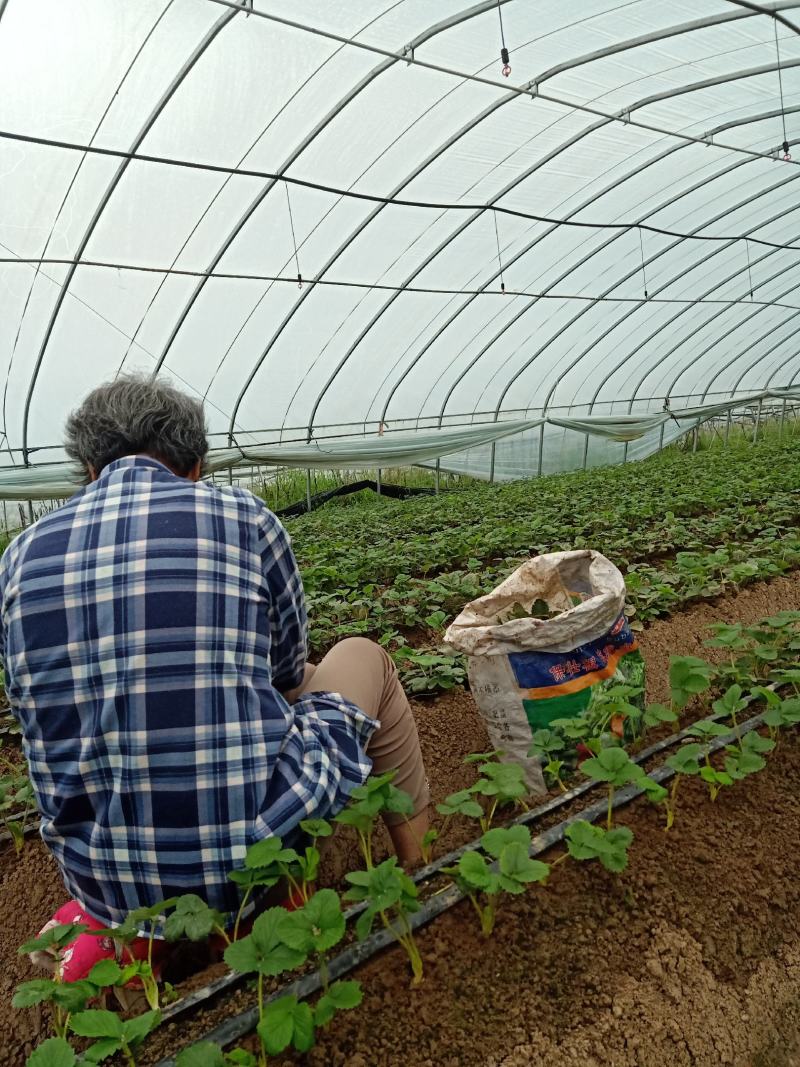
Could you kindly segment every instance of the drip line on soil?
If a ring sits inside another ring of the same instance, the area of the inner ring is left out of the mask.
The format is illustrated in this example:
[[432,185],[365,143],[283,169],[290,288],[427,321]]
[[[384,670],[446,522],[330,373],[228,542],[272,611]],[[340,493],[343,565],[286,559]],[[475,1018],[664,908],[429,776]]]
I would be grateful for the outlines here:
[[[235,972],[228,972],[204,986],[193,991],[174,1003],[162,1009],[162,1020],[167,1021],[230,988],[242,983],[246,977]],[[522,814],[506,825],[527,825],[565,806],[591,790],[596,789],[600,783],[590,779],[573,787],[573,788]],[[480,839],[476,839],[440,857],[435,861],[422,867],[411,873],[412,880],[418,885],[436,876],[442,867],[456,863],[465,852],[477,850],[480,846]],[[640,764],[660,752],[678,743],[686,737],[691,726],[657,742],[631,757],[634,763]],[[362,902],[352,906],[344,912],[345,921],[349,922],[366,908],[366,904]],[[24,828],[23,833],[27,834],[37,827],[33,824]],[[722,716],[716,714],[708,717],[706,721],[714,721]],[[10,838],[10,834],[0,834],[0,842]]]
[[[383,949],[397,943],[392,933],[384,929],[347,948],[328,962],[329,979],[336,979],[349,972]],[[593,823],[607,813],[608,804],[605,798],[570,816],[532,839],[529,855],[534,858],[562,841],[569,826],[580,819]],[[254,1031],[259,1021],[258,1007],[254,1007],[226,1020],[193,1043],[211,1041],[224,1047]],[[466,896],[454,883],[446,889],[427,900],[419,911],[407,917],[414,932],[463,900]],[[266,1004],[286,995],[294,995],[300,999],[313,995],[323,987],[320,971],[314,971],[280,988],[265,999]],[[705,750],[710,755],[762,725],[765,712],[739,724],[739,728],[709,742]],[[614,810],[626,805],[645,792],[642,787],[632,783],[616,792],[611,803]],[[670,746],[688,735],[688,728],[638,753],[637,762]],[[677,773],[664,762],[647,776],[654,781],[662,783],[672,778]],[[523,814],[515,823],[530,822],[536,817],[537,810]],[[168,1057],[157,1062],[156,1067],[176,1067],[174,1058]],[[570,792],[576,795],[586,790],[581,786]],[[449,855],[461,855],[469,846]],[[556,805],[551,801],[545,808],[552,810]],[[498,865],[496,861],[490,865],[494,871]],[[567,794],[557,800],[565,801]],[[449,860],[443,857],[441,863]]]
[[[217,994],[240,984],[245,980],[245,976],[234,972],[229,972],[206,985],[194,991],[162,1010],[162,1021],[167,1021],[213,997]],[[591,790],[596,789],[601,783],[587,778],[586,781],[511,820],[507,825],[528,825],[565,806]],[[455,864],[465,852],[477,850],[480,846],[480,837],[440,857],[435,861],[416,870],[410,875],[415,884],[421,884],[436,876],[444,866]],[[696,723],[691,725],[643,749],[631,757],[633,762],[640,764],[663,751],[674,746],[689,736],[689,732]],[[366,904],[362,902],[352,906],[343,913],[347,923],[365,909]],[[700,721],[716,721],[723,717],[725,713],[715,713]],[[23,828],[24,835],[36,828],[37,823]],[[11,838],[11,834],[0,834],[0,841]]]

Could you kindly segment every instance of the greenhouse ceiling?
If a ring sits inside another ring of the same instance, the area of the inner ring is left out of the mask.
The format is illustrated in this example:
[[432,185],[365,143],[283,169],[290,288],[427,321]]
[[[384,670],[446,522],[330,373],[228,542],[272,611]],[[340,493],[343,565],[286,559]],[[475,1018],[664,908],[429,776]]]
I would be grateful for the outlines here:
[[205,399],[216,444],[322,436],[361,428],[433,426],[554,412],[592,414],[661,410],[666,396],[677,406],[794,385],[800,365],[800,0],[486,0],[471,5],[445,0],[0,0],[0,363],[5,375],[1,423],[5,463],[44,457],[59,438],[65,415],[91,386],[130,369],[163,374]]

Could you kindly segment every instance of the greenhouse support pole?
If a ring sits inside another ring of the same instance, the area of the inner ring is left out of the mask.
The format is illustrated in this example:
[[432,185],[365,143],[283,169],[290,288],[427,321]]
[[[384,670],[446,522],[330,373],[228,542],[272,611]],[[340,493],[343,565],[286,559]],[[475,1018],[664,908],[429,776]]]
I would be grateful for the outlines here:
[[495,463],[495,458],[496,444],[497,443],[493,442],[491,448],[490,467],[489,478],[489,482],[491,485],[494,481]]
[[34,521],[34,512],[31,498],[27,501],[28,506],[28,510],[29,520],[32,525]]
[[787,401],[785,397],[782,402],[780,422],[779,431],[779,439],[782,440],[784,428],[786,413]]
[[377,490],[377,495],[380,496],[381,494],[381,475],[382,473],[381,468],[377,468],[376,486]]
[[310,512],[311,510],[311,470],[309,467],[306,471],[306,491],[307,511]]
[[627,463],[628,459],[629,441],[626,440],[624,443],[623,460],[622,459],[623,464]]
[[540,429],[539,450],[537,474],[538,478],[542,476],[543,466],[543,456],[544,434],[545,430],[544,411],[543,413],[543,420]]
[[693,438],[692,452],[696,453],[698,445],[699,433],[699,426],[697,425],[694,427]]
[[435,494],[438,496],[440,492],[440,459],[437,458],[435,470]]
[[728,409],[726,424],[725,436],[724,440],[726,445],[729,443],[729,439],[731,426],[732,422],[732,408]]
[[588,460],[589,440],[590,436],[588,432],[585,435],[585,441],[584,445],[583,456],[582,469],[585,470],[587,469]]
[[665,429],[666,423],[662,423],[660,431],[658,451],[663,450],[664,446]]
[[758,436],[758,431],[759,429],[763,402],[763,398],[759,400],[756,415],[753,438],[753,443],[756,443]]

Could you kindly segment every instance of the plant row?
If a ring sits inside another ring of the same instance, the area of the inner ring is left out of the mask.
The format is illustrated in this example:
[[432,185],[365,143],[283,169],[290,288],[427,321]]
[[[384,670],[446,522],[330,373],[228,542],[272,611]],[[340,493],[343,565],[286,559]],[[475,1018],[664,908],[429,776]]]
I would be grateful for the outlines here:
[[[316,886],[320,858],[319,839],[330,836],[334,826],[320,818],[300,824],[307,843],[290,845],[274,837],[251,846],[243,867],[229,875],[241,889],[241,908],[231,931],[224,928],[222,917],[193,893],[131,912],[121,926],[95,932],[117,942],[117,958],[98,962],[85,980],[66,984],[56,979],[37,979],[18,986],[13,1005],[52,1004],[54,1034],[30,1056],[28,1067],[73,1067],[75,1063],[96,1064],[119,1052],[133,1065],[137,1047],[160,1022],[159,988],[150,957],[135,961],[127,948],[146,929],[151,950],[158,928],[168,940],[222,938],[226,963],[236,973],[254,977],[258,1008],[257,1049],[228,1052],[206,1041],[180,1052],[176,1067],[260,1067],[290,1047],[302,1052],[313,1046],[317,1029],[327,1026],[339,1011],[355,1009],[363,997],[358,981],[329,981],[329,953],[349,936],[342,903],[356,904],[353,935],[364,940],[379,923],[406,952],[414,986],[423,979],[423,961],[415,938],[413,917],[423,905],[418,884],[391,858],[376,864],[372,844],[377,818],[385,812],[411,814],[411,798],[392,784],[392,772],[372,779],[353,792],[352,801],[333,821],[354,829],[364,866],[345,875],[349,888],[343,893]],[[604,713],[632,717],[637,732],[652,724],[673,721],[694,698],[708,693],[713,714],[689,727],[687,740],[665,763],[675,773],[669,791],[645,773],[622,746],[620,735],[609,732],[586,738],[586,752],[574,771],[608,789],[606,826],[578,819],[565,830],[566,850],[548,864],[532,857],[531,831],[522,824],[496,825],[500,813],[527,807],[527,792],[519,765],[500,762],[497,752],[466,757],[477,769],[477,781],[448,797],[436,808],[444,818],[474,821],[478,840],[453,866],[440,868],[470,902],[484,936],[491,937],[502,902],[546,881],[564,860],[596,861],[613,874],[626,869],[633,831],[614,822],[615,791],[632,782],[664,813],[667,831],[676,819],[681,783],[692,776],[703,780],[713,802],[721,791],[762,770],[783,729],[800,724],[800,670],[795,665],[800,647],[800,612],[783,612],[752,627],[720,624],[707,644],[727,652],[721,667],[695,657],[673,657],[670,666],[671,705],[637,709],[626,686],[611,692]],[[585,719],[559,719],[534,737],[534,751],[550,763],[549,772],[561,785],[570,768],[552,765],[577,740],[587,737]],[[313,1005],[291,994],[267,996],[267,983],[308,966],[318,969],[322,991]],[[126,1020],[105,1006],[108,990],[135,980],[143,985],[150,1011]],[[48,951],[57,957],[85,927],[60,925],[21,947],[20,952]],[[242,918],[254,893],[276,888],[292,893],[295,910],[274,906],[260,913],[247,931]],[[742,713],[753,703],[763,704],[768,736],[739,730]],[[433,829],[419,842],[426,862],[430,860],[438,835]],[[729,735],[735,739],[721,751],[721,762],[711,757],[718,738]],[[72,1035],[94,1041],[79,1054],[70,1043]]]

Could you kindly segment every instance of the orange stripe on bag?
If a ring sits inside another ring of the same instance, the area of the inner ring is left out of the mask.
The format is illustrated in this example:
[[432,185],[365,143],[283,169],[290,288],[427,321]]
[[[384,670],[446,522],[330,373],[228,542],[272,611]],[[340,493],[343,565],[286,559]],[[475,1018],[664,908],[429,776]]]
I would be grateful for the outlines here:
[[639,644],[634,640],[633,642],[616,650],[609,657],[606,666],[599,670],[590,672],[577,678],[551,686],[533,688],[521,691],[524,698],[533,700],[553,698],[570,694],[584,689],[612,676],[616,671],[618,662],[624,655],[637,649]]

